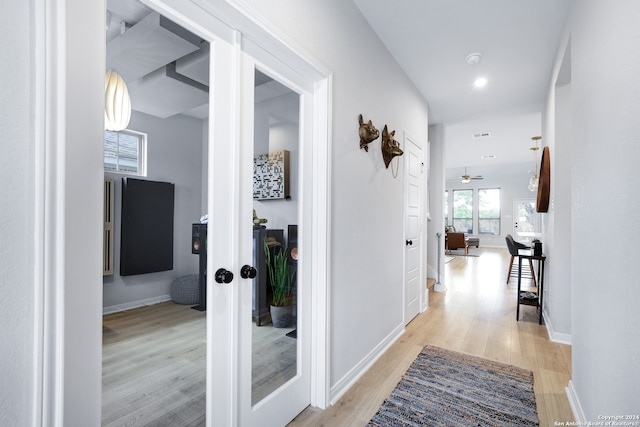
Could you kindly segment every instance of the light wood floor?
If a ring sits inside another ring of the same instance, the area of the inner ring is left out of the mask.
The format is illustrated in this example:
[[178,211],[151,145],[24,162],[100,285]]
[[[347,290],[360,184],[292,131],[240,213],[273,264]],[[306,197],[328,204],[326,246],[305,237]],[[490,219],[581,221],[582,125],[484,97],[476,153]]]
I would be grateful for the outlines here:
[[192,309],[188,306],[169,302],[108,315],[103,318],[103,375],[102,426],[201,426],[205,424],[205,357],[206,330],[205,313]]
[[[469,252],[481,257],[455,257],[445,264],[445,274],[448,290],[443,293],[429,292],[429,309],[415,318],[408,326],[406,332],[352,388],[333,406],[323,411],[307,408],[289,426],[318,426],[345,427],[365,425],[390,393],[424,345],[428,344],[485,357],[529,369],[534,372],[534,387],[541,426],[553,426],[555,421],[572,421],[573,417],[564,390],[570,378],[571,346],[549,342],[545,326],[538,325],[535,308],[522,306],[520,322],[515,321],[516,284],[505,285],[509,257],[506,250],[474,249]],[[166,303],[105,316],[103,331],[103,426],[203,426],[205,418],[205,314],[173,303]]]
[[481,254],[480,257],[455,257],[445,264],[445,275],[448,288],[444,293],[429,292],[429,309],[410,322],[405,333],[348,392],[333,406],[323,411],[307,408],[289,426],[321,426],[362,427],[369,421],[383,401],[390,393],[425,344],[430,344],[495,360],[529,369],[534,372],[534,387],[541,426],[553,426],[555,421],[574,421],[565,392],[571,373],[571,346],[550,342],[544,325],[538,325],[538,317],[533,307],[522,306],[520,321],[515,321],[516,283],[505,284],[509,257],[505,249],[470,249],[470,254]]
[[[103,380],[102,425],[106,427],[125,426],[165,426],[169,427],[200,426],[205,425],[206,321],[204,312],[193,310],[188,306],[167,302],[155,305],[108,315],[103,317]],[[295,375],[296,369],[296,339],[286,336],[296,327],[284,328],[274,328],[269,324],[258,327],[253,324],[253,353],[257,356],[252,359],[252,402],[256,403]]]

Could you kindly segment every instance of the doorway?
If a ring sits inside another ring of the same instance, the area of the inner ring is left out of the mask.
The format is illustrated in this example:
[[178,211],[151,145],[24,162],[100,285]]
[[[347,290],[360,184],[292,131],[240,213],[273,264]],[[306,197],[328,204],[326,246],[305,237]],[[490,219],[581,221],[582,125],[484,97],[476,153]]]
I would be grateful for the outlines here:
[[[255,425],[282,424],[296,416],[290,396],[295,396],[300,405],[326,406],[328,393],[327,373],[326,322],[327,245],[328,213],[328,121],[329,87],[326,73],[316,68],[298,54],[283,46],[276,38],[268,34],[257,43],[255,39],[246,38],[240,30],[247,22],[232,25],[235,31],[220,23],[220,13],[228,19],[229,5],[224,2],[210,2],[195,12],[193,2],[179,0],[149,2],[156,11],[210,43],[210,63],[213,71],[209,80],[209,134],[207,139],[206,208],[208,215],[207,304],[206,357],[207,425]],[[296,343],[294,374],[268,393],[269,399],[251,397],[251,369],[253,357],[246,347],[252,345],[252,280],[243,276],[244,266],[253,266],[255,248],[252,236],[253,183],[255,94],[253,90],[258,70],[291,89],[298,99],[301,121],[298,131],[300,143],[297,163],[300,173],[298,181],[302,201],[296,219],[286,225],[297,225],[300,261],[296,266],[297,283],[295,338],[287,337],[288,341]],[[278,55],[270,54],[269,44],[278,46]],[[315,389],[311,388],[311,375],[315,376]],[[311,361],[311,348],[318,357]],[[222,278],[214,273],[224,270]]]
[[541,237],[541,227],[540,214],[536,212],[536,199],[514,199],[513,214],[514,221],[513,225],[514,239],[519,242],[525,243],[529,243],[533,240]]
[[405,222],[404,226],[405,234],[405,253],[404,262],[405,266],[404,287],[404,321],[405,325],[418,315],[422,307],[426,306],[426,285],[423,270],[423,253],[424,219],[424,206],[423,187],[428,184],[425,180],[425,161],[422,146],[406,134],[404,138],[405,160],[405,181],[404,208]]

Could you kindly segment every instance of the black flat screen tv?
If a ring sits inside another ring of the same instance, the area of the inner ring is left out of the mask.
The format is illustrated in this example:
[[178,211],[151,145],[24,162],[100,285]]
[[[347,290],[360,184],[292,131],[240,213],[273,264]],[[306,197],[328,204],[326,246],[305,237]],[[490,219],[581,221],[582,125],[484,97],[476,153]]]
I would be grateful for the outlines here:
[[174,198],[175,184],[169,183],[122,177],[122,186],[121,229],[120,276],[128,276],[169,270],[173,269]]

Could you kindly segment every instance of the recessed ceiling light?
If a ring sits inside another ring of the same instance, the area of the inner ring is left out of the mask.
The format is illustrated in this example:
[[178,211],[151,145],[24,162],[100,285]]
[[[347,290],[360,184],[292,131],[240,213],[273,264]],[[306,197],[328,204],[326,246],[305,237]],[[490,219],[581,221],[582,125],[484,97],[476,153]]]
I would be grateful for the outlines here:
[[480,88],[484,87],[487,83],[487,79],[483,77],[482,77],[475,80],[474,85],[475,87]]

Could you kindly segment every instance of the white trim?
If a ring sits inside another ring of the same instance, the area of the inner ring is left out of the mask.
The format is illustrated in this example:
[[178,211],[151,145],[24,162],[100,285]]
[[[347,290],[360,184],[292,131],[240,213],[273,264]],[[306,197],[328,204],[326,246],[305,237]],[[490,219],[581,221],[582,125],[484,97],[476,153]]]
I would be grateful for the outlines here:
[[547,310],[543,310],[543,317],[549,338],[553,342],[562,344],[571,345],[572,335],[563,333],[556,332],[553,328],[552,324],[549,320],[549,318]]
[[37,363],[36,382],[40,388],[37,392],[35,421],[44,426],[64,426],[64,349],[65,343],[64,324],[65,310],[64,295],[65,273],[64,269],[65,201],[65,170],[66,72],[66,4],[64,0],[53,0],[42,6],[35,1],[36,15],[34,23],[36,37],[34,49],[34,63],[41,63],[45,66],[34,66],[36,84],[35,89],[36,165],[36,226],[35,247],[39,248],[36,257],[36,295],[37,303],[35,319]]
[[405,332],[405,325],[399,325],[389,334],[359,362],[331,387],[331,397],[330,402],[332,406],[364,375],[373,365]]
[[129,310],[146,306],[150,306],[164,302],[171,301],[171,296],[167,294],[135,301],[115,305],[106,307],[103,308],[103,315],[115,313]]
[[315,262],[313,273],[312,301],[311,350],[311,388],[310,405],[322,409],[326,408],[330,401],[330,341],[329,310],[330,292],[329,281],[331,268],[330,261],[330,251],[331,243],[329,233],[331,229],[331,174],[332,84],[333,77],[330,73],[326,78],[316,82],[314,89],[314,124],[322,127],[313,130],[313,134],[316,139],[313,143],[313,180],[314,188],[312,202],[313,206],[320,206],[324,205],[324,209],[314,209],[313,228],[312,232],[315,237],[312,242]]
[[45,333],[45,246],[45,225],[46,217],[45,213],[46,199],[46,145],[47,141],[45,127],[47,120],[46,96],[47,82],[46,68],[33,65],[45,63],[47,52],[47,16],[45,2],[31,0],[30,5],[34,11],[32,21],[34,36],[31,47],[33,56],[32,64],[34,77],[34,92],[32,101],[34,108],[34,145],[35,191],[34,240],[33,244],[34,254],[34,353],[35,369],[33,387],[34,399],[32,409],[34,426],[43,426],[45,417],[44,407],[51,398],[50,394],[45,392],[44,385],[45,359],[44,354],[46,350]]
[[571,379],[565,389],[566,394],[573,414],[576,422],[579,423],[576,425],[583,425],[587,419],[584,412],[579,400],[578,396],[573,383]]

